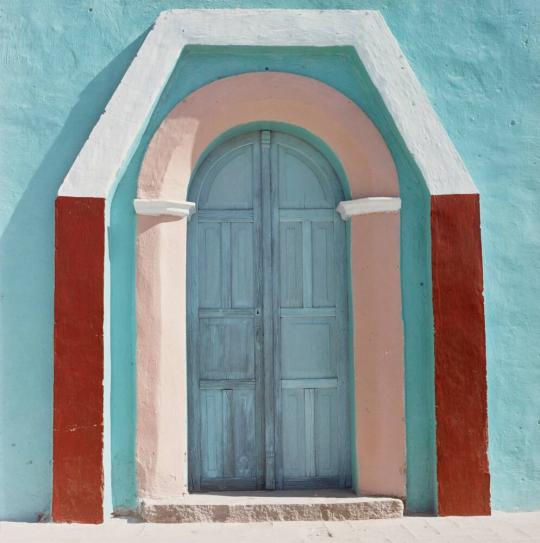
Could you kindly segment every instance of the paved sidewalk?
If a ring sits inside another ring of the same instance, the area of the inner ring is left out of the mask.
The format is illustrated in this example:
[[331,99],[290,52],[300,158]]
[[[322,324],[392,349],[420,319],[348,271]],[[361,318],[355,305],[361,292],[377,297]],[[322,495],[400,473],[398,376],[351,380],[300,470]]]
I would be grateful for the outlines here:
[[0,522],[0,543],[7,543],[80,543],[161,543],[180,542],[199,543],[295,543],[299,542],[368,543],[500,543],[540,542],[540,512],[534,513],[496,513],[491,517],[450,517],[442,518],[420,517],[407,517],[398,519],[330,522],[290,522],[235,524],[155,524],[131,523],[124,520],[113,520],[101,526],[38,524]]

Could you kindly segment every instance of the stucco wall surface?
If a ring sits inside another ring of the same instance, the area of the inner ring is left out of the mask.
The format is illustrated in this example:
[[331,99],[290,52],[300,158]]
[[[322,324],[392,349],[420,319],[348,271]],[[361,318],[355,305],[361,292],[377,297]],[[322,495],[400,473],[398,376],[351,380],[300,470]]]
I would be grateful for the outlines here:
[[[540,90],[540,5],[534,0],[469,2],[465,0],[355,1],[177,1],[97,0],[93,1],[19,0],[0,2],[0,267],[0,519],[34,520],[49,509],[51,484],[54,198],[62,180],[158,13],[165,9],[183,7],[267,7],[379,9],[401,45],[481,192],[489,390],[490,457],[493,509],[540,509],[540,343],[539,274],[540,246],[539,184],[540,112],[536,98]],[[403,222],[408,228],[402,254],[405,314],[409,500],[418,510],[429,508],[433,500],[432,415],[426,407],[432,400],[431,316],[425,312],[430,289],[425,236],[427,200],[408,157],[389,142],[402,182]],[[133,267],[134,219],[131,203],[142,152],[138,151],[129,165],[113,202],[109,232],[112,284],[113,501],[117,505],[131,505],[133,499],[134,379]],[[180,59],[190,76],[171,80],[142,143],[146,141],[176,102],[194,89],[217,78],[251,70],[289,71],[317,78],[337,88],[362,106],[385,136],[395,135],[363,72],[346,51],[285,51],[193,50]]]

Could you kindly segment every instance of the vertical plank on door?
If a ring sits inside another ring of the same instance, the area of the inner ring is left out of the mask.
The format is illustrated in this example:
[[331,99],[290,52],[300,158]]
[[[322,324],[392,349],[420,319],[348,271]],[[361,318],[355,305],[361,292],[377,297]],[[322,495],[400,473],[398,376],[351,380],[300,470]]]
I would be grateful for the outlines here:
[[253,223],[246,222],[244,223],[231,223],[231,245],[230,249],[231,253],[231,305],[235,308],[245,308],[254,307],[254,279],[253,274],[254,268],[253,264],[254,256]]
[[201,471],[202,462],[200,449],[201,437],[200,413],[201,409],[199,386],[198,364],[194,363],[198,358],[199,330],[199,321],[198,314],[200,302],[198,277],[196,271],[200,265],[199,254],[199,247],[200,243],[198,222],[195,218],[188,227],[187,245],[188,249],[187,256],[188,265],[187,270],[187,352],[188,359],[187,372],[188,426],[188,488],[193,491],[200,491]]
[[313,221],[312,224],[313,282],[313,307],[330,307],[335,306],[335,288],[336,276],[334,246],[335,248],[334,235],[334,226],[333,222],[325,222]]
[[255,473],[256,479],[256,488],[261,489],[265,488],[266,474],[266,438],[265,433],[266,429],[265,390],[265,368],[264,359],[265,355],[264,334],[265,325],[263,308],[265,293],[263,257],[263,220],[262,197],[262,167],[261,142],[257,133],[254,137],[255,141],[252,168],[253,190],[253,229],[254,233],[253,246],[254,277],[255,285],[255,297],[253,301],[255,330],[255,356],[256,360],[255,375],[255,396],[252,400],[251,408],[254,414],[255,422],[255,432],[250,442],[257,453]]
[[351,427],[352,422],[349,411],[349,402],[341,400],[348,397],[351,402],[353,391],[353,373],[349,340],[348,295],[348,279],[346,273],[339,273],[336,263],[341,263],[344,270],[350,270],[349,253],[346,249],[347,237],[346,228],[338,214],[334,211],[333,231],[334,263],[332,270],[335,280],[335,289],[334,302],[337,309],[342,308],[336,312],[336,326],[337,330],[336,343],[336,352],[341,362],[337,365],[338,383],[337,394],[337,416],[338,422],[336,430],[336,439],[341,445],[338,456],[339,487],[348,487],[352,484],[351,461],[351,437],[353,433]]
[[312,272],[313,268],[312,249],[312,235],[311,220],[302,220],[302,258],[303,270],[302,274],[303,280],[303,302],[302,306],[305,308],[309,308],[313,306],[313,297]]
[[202,466],[202,478],[215,478],[222,477],[223,471],[223,442],[222,407],[222,391],[218,390],[203,390],[201,393],[201,438]]
[[222,392],[222,414],[223,426],[222,431],[223,471],[222,476],[226,478],[230,478],[235,476],[235,457],[233,431],[234,431],[233,406],[233,390],[229,389],[224,389]]
[[256,415],[255,398],[252,389],[246,388],[237,388],[234,394],[232,409],[232,420],[234,421],[233,436],[233,440],[231,448],[234,452],[234,464],[235,468],[234,475],[239,478],[250,478],[254,476],[256,472],[256,463],[251,456],[251,452],[256,450],[256,428],[252,421]]
[[305,477],[313,477],[317,474],[315,462],[315,390],[311,388],[304,389],[304,406],[305,442]]
[[305,409],[304,390],[300,388],[282,389],[282,400],[283,404],[282,413],[291,415],[282,418],[282,437],[283,457],[287,459],[283,466],[283,476],[287,478],[300,478],[305,477],[306,469],[306,457],[305,420]]
[[279,225],[280,263],[279,273],[280,293],[280,307],[302,307],[304,297],[306,278],[307,273],[305,269],[304,245],[302,228],[303,223],[299,221],[282,221]]
[[271,159],[270,155],[271,133],[267,131],[261,131],[261,178],[262,208],[262,235],[263,255],[262,272],[263,278],[264,348],[264,381],[265,449],[265,485],[267,489],[274,489],[276,485],[275,460],[275,423],[276,419],[275,406],[274,381],[275,377],[274,370],[274,313],[273,309],[274,281],[272,270],[273,254],[272,242],[273,238],[272,196],[271,189]]
[[324,388],[316,391],[314,406],[315,431],[316,473],[323,477],[329,477],[338,472],[340,451],[338,436],[338,418],[336,406],[337,404],[337,388]]
[[[221,267],[223,287],[221,291],[222,299],[222,303],[221,307],[226,308],[231,308],[231,290],[232,285],[231,280],[232,269],[231,254],[231,226],[230,222],[221,222],[221,245],[222,263]],[[208,273],[211,271],[207,269],[204,273]]]
[[269,189],[268,202],[271,211],[269,215],[271,228],[269,243],[271,247],[271,260],[265,273],[270,269],[272,294],[269,307],[273,334],[273,357],[271,361],[273,368],[273,382],[267,384],[267,389],[272,386],[274,405],[274,428],[275,474],[275,488],[280,489],[284,488],[284,451],[287,446],[283,441],[283,414],[285,407],[284,403],[286,399],[282,397],[280,353],[281,347],[281,312],[280,304],[281,296],[280,292],[281,246],[280,240],[281,232],[280,216],[279,215],[281,192],[279,188],[279,170],[281,166],[279,161],[278,146],[272,142],[269,155],[270,160],[269,171],[270,175],[268,185]]
[[222,270],[223,264],[222,260],[221,229],[219,223],[202,223],[198,230],[199,234],[198,251],[199,256],[198,261],[199,269],[208,270],[208,273],[203,274],[199,283],[199,303],[202,308],[220,307],[221,303],[222,279]]

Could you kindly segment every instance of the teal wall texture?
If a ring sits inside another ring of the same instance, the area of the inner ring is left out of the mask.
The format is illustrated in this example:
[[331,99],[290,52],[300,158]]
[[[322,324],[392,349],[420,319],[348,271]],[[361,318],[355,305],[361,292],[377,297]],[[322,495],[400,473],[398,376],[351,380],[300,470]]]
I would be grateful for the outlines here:
[[[160,10],[183,7],[267,7],[380,9],[404,51],[481,192],[489,391],[490,455],[493,509],[540,509],[540,398],[539,273],[540,235],[538,170],[540,109],[533,97],[540,91],[540,5],[533,0],[468,2],[415,0],[410,2],[372,1],[167,1],[105,0],[69,2],[20,0],[0,5],[0,45],[3,76],[0,81],[0,176],[2,188],[0,211],[0,519],[34,520],[49,510],[51,486],[53,279],[54,232],[53,207],[55,192]],[[181,57],[182,78],[175,72],[162,97],[139,148],[129,164],[112,203],[109,233],[112,281],[112,502],[117,506],[133,506],[135,491],[133,453],[135,400],[133,295],[134,219],[132,207],[137,175],[146,143],[169,110],[188,93],[217,78],[254,70],[280,70],[311,76],[333,86],[360,105],[383,133],[398,167],[403,200],[402,267],[406,353],[408,499],[411,510],[430,510],[434,504],[433,372],[429,266],[428,201],[421,179],[361,66],[349,50],[255,50],[191,48]]]

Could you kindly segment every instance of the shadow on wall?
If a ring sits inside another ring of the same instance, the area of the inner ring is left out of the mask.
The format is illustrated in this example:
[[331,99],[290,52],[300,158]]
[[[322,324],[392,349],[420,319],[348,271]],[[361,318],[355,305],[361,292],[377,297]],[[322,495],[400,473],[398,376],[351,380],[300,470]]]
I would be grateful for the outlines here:
[[54,280],[54,202],[58,188],[126,70],[136,54],[147,32],[135,40],[102,70],[85,88],[63,124],[61,131],[37,168],[0,239],[0,260],[3,264],[0,285],[0,520],[35,521],[49,514],[52,485],[52,397],[53,375],[53,302]]

